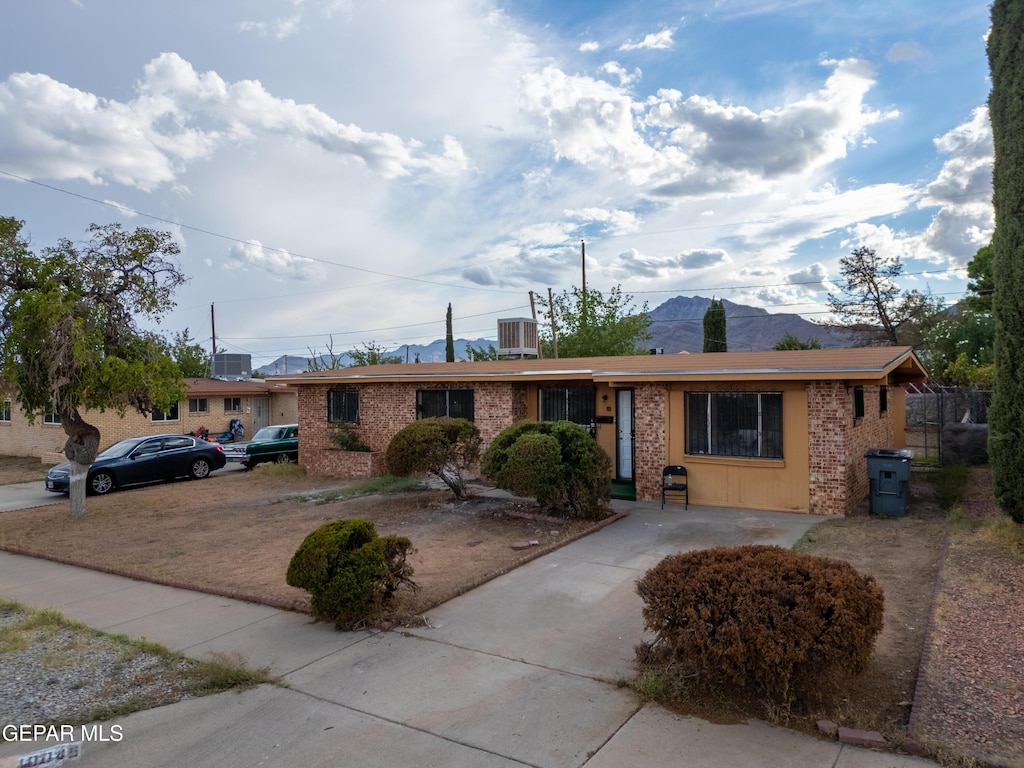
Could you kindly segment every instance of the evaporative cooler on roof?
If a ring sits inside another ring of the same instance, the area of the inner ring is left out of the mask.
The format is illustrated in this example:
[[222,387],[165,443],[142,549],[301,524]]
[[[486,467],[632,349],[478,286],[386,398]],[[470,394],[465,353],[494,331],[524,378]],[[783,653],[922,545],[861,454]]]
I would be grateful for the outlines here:
[[498,319],[498,342],[497,355],[504,357],[521,357],[538,354],[538,341],[536,321],[531,318]]

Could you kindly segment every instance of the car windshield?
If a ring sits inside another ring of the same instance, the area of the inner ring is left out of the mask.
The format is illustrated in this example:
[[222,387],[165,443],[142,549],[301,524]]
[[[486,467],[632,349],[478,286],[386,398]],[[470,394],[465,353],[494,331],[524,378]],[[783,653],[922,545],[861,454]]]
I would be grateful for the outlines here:
[[122,440],[112,445],[105,449],[97,455],[97,459],[102,458],[113,458],[122,457],[126,455],[138,445],[146,439],[146,437],[138,437]]
[[265,427],[256,432],[253,438],[254,442],[277,440],[283,438],[286,430],[282,427]]

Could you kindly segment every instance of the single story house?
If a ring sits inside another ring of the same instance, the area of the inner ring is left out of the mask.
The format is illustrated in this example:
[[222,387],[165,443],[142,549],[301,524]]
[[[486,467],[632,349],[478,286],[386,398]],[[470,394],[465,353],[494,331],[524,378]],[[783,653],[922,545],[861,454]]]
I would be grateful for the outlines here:
[[[383,454],[394,434],[417,418],[442,415],[469,418],[479,427],[485,446],[507,427],[524,418],[573,421],[588,427],[613,460],[613,480],[634,484],[638,500],[660,500],[662,467],[680,463],[688,468],[691,504],[840,515],[853,511],[870,490],[864,453],[871,448],[904,448],[905,414],[904,383],[926,381],[926,371],[909,346],[818,350],[657,355],[564,359],[510,359],[497,361],[379,365],[272,377],[297,389],[301,463],[313,472],[344,477],[384,473]],[[376,455],[353,465],[354,457],[332,449],[328,434],[338,424],[350,425]]]
[[[85,412],[83,417],[101,431],[100,444],[104,447],[127,437],[150,434],[177,433],[191,434],[205,426],[211,437],[226,433],[232,419],[240,419],[248,437],[262,426],[283,423],[296,423],[298,414],[296,393],[293,389],[258,379],[228,380],[205,378],[186,379],[187,391],[186,397],[167,413],[157,412],[145,417],[130,408],[122,418],[115,410]],[[16,456],[38,456],[43,463],[54,464],[64,460],[63,447],[67,439],[57,414],[46,414],[31,424],[11,398],[3,396],[0,407],[0,454]]]

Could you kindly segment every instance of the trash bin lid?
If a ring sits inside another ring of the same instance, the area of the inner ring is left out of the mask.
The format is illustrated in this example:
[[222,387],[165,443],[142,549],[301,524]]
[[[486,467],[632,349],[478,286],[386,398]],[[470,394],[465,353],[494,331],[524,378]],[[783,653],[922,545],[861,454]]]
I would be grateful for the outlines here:
[[874,449],[870,449],[864,454],[865,458],[878,458],[901,459],[913,459],[915,452],[911,449],[895,449],[878,448]]

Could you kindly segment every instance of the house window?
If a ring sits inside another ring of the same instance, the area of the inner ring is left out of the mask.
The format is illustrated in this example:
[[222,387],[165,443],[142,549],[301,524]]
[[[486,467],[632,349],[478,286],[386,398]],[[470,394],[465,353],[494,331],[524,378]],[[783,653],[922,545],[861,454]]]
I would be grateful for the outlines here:
[[887,400],[888,388],[884,385],[879,387],[879,413],[886,413],[888,409],[888,404]]
[[208,413],[209,411],[207,398],[189,398],[188,405],[190,414],[203,413]]
[[864,390],[863,386],[854,386],[853,395],[854,419],[862,419],[865,415],[865,409]]
[[416,401],[417,419],[447,416],[453,418],[462,418],[470,421],[474,421],[474,389],[438,389],[434,390],[417,390]]
[[0,422],[11,422],[12,418],[11,416],[12,412],[12,400],[4,400],[0,409]]
[[242,410],[241,397],[226,397],[224,400],[224,412],[241,412]]
[[151,420],[154,422],[177,421],[179,420],[179,408],[178,403],[175,403],[168,412],[164,412],[158,409],[154,408],[151,415]]
[[593,431],[596,413],[596,397],[594,387],[568,387],[566,388],[541,388],[539,394],[539,420],[544,421],[568,421],[585,426]]
[[782,392],[694,392],[687,395],[687,409],[686,450],[687,454],[783,459],[783,445]]
[[55,412],[49,412],[44,414],[43,419],[43,424],[56,425],[61,425],[61,420],[59,414]]
[[327,418],[330,423],[348,423],[355,424],[359,423],[359,390],[332,390],[327,393]]

